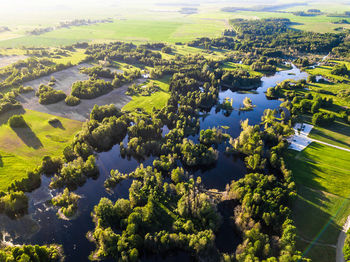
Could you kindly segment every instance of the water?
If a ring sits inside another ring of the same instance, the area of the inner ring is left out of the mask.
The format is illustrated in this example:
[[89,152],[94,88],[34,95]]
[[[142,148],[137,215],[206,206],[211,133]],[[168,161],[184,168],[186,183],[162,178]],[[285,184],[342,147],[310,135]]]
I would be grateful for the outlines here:
[[[7,233],[6,241],[10,240],[15,244],[44,244],[57,243],[63,245],[67,262],[87,261],[88,255],[95,249],[95,245],[87,240],[86,233],[94,228],[91,216],[92,209],[99,201],[101,197],[107,197],[114,201],[119,198],[127,198],[131,180],[122,181],[114,190],[114,194],[108,194],[102,185],[112,169],[117,169],[124,174],[133,171],[140,164],[135,160],[120,157],[119,145],[115,145],[110,151],[99,154],[97,162],[101,175],[95,180],[89,179],[83,187],[77,189],[76,193],[82,196],[79,205],[79,212],[76,219],[68,221],[58,219],[55,209],[46,203],[56,192],[47,189],[51,179],[44,177],[40,188],[29,194],[30,202],[29,215],[17,220],[12,220],[0,214],[0,230]],[[255,93],[240,93],[229,90],[221,91],[219,95],[220,103],[227,97],[233,100],[234,111],[229,116],[225,116],[222,112],[215,112],[215,108],[200,118],[201,129],[224,126],[230,127],[225,131],[235,138],[240,134],[240,121],[249,118],[249,124],[258,124],[265,109],[270,108],[277,108],[281,102],[277,100],[267,100],[264,93],[269,88],[286,79],[298,80],[307,78],[307,73],[301,71],[293,65],[291,70],[279,72],[272,76],[263,77],[261,86],[257,88]],[[219,156],[216,164],[208,168],[197,170],[188,170],[195,176],[201,176],[204,186],[209,189],[224,190],[226,185],[232,181],[244,177],[247,171],[242,160],[224,154],[226,144],[218,146]],[[220,251],[233,252],[240,241],[240,237],[230,223],[229,214],[225,213],[225,207],[230,205],[226,203],[218,208],[223,216],[223,224],[217,234],[216,242]],[[249,97],[256,106],[253,111],[238,111],[245,97]],[[171,256],[172,261],[191,261],[190,257],[181,251]],[[166,261],[161,257],[151,256],[142,258],[142,261]],[[154,159],[150,157],[143,162],[144,166],[151,165]],[[198,135],[191,138],[198,141]],[[165,128],[162,135],[169,131]]]

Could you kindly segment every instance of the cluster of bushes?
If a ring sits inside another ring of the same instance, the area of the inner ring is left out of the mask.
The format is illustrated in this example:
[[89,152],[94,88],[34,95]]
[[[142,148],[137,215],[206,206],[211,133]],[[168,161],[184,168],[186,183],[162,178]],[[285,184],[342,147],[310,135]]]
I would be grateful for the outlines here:
[[74,83],[73,82],[71,96],[73,96],[82,99],[92,99],[100,96],[105,94],[109,92],[113,89],[111,82],[106,81],[102,79],[92,78],[88,79],[90,80],[82,81],[78,81]]
[[13,128],[23,128],[27,127],[27,124],[24,119],[22,115],[14,115],[10,117],[8,121],[10,127]]
[[145,96],[149,96],[154,93],[158,91],[159,91],[159,87],[153,82],[152,82],[145,85],[138,85],[134,84],[129,87],[128,88],[126,92],[127,95],[131,96],[138,95]]
[[96,176],[98,173],[98,169],[95,162],[95,157],[92,155],[90,155],[85,162],[81,157],[80,157],[68,163],[64,166],[62,168],[58,174],[54,175],[50,184],[50,188],[58,188],[67,187],[73,189],[84,184],[87,178]]
[[334,114],[329,114],[324,112],[320,112],[313,115],[312,120],[313,125],[320,126],[328,126],[335,122],[335,118]]
[[47,262],[51,262],[60,261],[63,255],[61,247],[56,245],[42,246],[34,245],[36,246],[28,245],[19,246],[10,246],[0,249],[0,261],[30,261]]
[[246,87],[255,86],[261,83],[261,79],[259,76],[255,76],[251,75],[248,71],[242,70],[237,70],[235,71],[230,71],[224,72],[221,78],[221,83],[224,87],[235,88]]
[[112,80],[115,76],[115,73],[112,73],[110,69],[106,69],[101,66],[93,66],[95,67],[91,67],[85,68],[87,67],[80,68],[80,72],[89,75],[90,77],[94,76],[106,78],[112,78]]
[[79,104],[80,104],[81,101],[80,98],[77,97],[72,95],[68,95],[65,99],[65,103],[69,106],[75,106]]
[[331,74],[335,75],[344,76],[349,76],[350,73],[346,65],[342,63],[343,64],[338,64],[332,68],[331,73]]
[[0,93],[0,115],[7,112],[12,111],[10,110],[21,109],[22,107],[22,105],[15,99],[16,95],[14,92],[10,92],[2,96]]
[[5,192],[0,192],[0,213],[4,213],[11,217],[14,217],[22,215],[26,213],[28,208],[28,197],[21,191],[16,192],[16,191],[11,192],[3,193]]
[[61,217],[61,214],[68,218],[73,216],[76,213],[78,206],[77,206],[80,196],[72,192],[70,192],[68,188],[65,188],[63,192],[64,193],[59,194],[51,199],[52,204],[59,207],[58,215]]
[[41,84],[35,94],[38,98],[39,96],[39,103],[44,105],[56,103],[65,99],[66,98],[66,94],[62,91],[60,90],[56,90],[50,86]]
[[71,63],[63,64],[56,64],[49,59],[45,58],[41,59],[37,59],[32,57],[25,60],[22,60],[14,63],[10,66],[6,67],[1,70],[0,75],[4,80],[0,83],[0,87],[5,88],[20,86],[24,83],[41,77],[46,76],[58,71],[71,67],[72,65]]

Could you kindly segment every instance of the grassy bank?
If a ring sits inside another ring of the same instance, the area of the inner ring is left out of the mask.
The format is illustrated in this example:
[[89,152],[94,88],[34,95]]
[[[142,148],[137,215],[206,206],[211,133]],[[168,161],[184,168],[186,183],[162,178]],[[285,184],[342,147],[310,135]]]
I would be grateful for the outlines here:
[[[57,117],[60,121],[60,124],[54,126],[49,124],[48,120],[54,116],[31,110],[24,111],[13,111],[0,117],[0,191],[6,189],[14,180],[24,178],[27,170],[31,170],[39,164],[42,157],[46,155],[55,156],[61,155],[64,147],[69,144],[74,135],[81,127],[82,123],[78,121]],[[28,126],[27,128],[20,128],[12,129],[7,123],[8,118],[15,114],[22,114]]]

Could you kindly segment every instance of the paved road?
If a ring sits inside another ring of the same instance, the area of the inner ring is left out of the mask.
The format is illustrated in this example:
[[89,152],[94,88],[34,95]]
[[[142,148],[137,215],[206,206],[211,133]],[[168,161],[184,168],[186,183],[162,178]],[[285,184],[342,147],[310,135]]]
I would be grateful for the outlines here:
[[339,235],[336,250],[336,262],[345,262],[344,256],[342,251],[344,244],[346,236],[346,232],[349,230],[350,226],[350,215],[347,219],[347,220],[342,229],[342,230]]
[[315,142],[329,146],[335,148],[346,151],[350,152],[350,149],[345,148],[334,145],[321,141],[313,139],[310,139],[314,142]]

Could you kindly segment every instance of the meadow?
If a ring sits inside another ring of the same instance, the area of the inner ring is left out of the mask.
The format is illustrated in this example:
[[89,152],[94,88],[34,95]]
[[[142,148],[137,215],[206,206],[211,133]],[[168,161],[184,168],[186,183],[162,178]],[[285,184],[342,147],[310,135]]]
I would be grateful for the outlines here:
[[163,77],[162,79],[156,80],[151,80],[153,83],[159,87],[159,90],[151,95],[147,96],[136,95],[132,96],[132,100],[121,109],[124,111],[132,111],[136,109],[140,108],[144,110],[149,113],[151,113],[153,108],[160,109],[164,107],[170,97],[169,88],[169,77]]
[[187,42],[196,38],[204,36],[211,37],[215,37],[220,36],[226,26],[225,21],[214,21],[202,19],[188,19],[166,20],[142,19],[136,19],[116,20],[112,23],[97,24],[77,27],[73,27],[56,30],[36,36],[30,35],[24,35],[20,37],[0,41],[0,47],[22,47],[41,46],[45,47],[50,46],[70,45],[76,42],[106,42],[119,40],[138,43],[147,41],[154,42],[158,42],[163,41],[171,43],[180,42]]
[[298,195],[293,207],[293,215],[296,224],[298,236],[298,247],[304,252],[306,257],[311,257],[316,261],[330,261],[334,259],[336,242],[340,231],[350,211],[350,188],[347,186],[350,182],[350,169],[348,163],[350,156],[350,152],[345,151],[316,143],[313,143],[304,150],[300,152],[289,150],[286,158],[288,167],[293,171],[293,175],[297,185],[297,191]]
[[[39,165],[43,156],[47,155],[54,156],[60,156],[64,147],[68,145],[77,131],[81,130],[82,122],[59,117],[60,124],[56,125],[49,124],[48,120],[55,116],[31,110],[16,110],[0,116],[0,191],[6,190],[13,181],[26,177],[26,172],[31,170]],[[13,129],[6,123],[10,116],[15,114],[22,114],[28,126],[27,128],[19,128]]]

